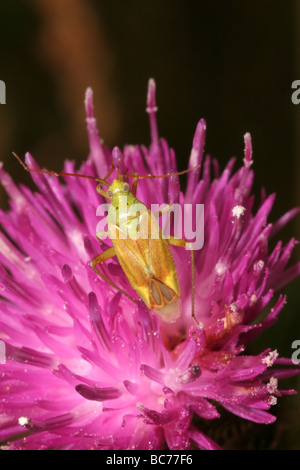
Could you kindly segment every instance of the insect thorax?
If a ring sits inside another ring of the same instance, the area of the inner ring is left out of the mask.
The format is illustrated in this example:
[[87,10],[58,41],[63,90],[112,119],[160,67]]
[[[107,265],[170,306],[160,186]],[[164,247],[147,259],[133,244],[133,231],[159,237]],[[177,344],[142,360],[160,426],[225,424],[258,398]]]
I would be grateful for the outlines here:
[[[114,233],[115,228],[119,228],[122,236],[126,238],[128,237],[133,239],[140,238],[148,238],[149,235],[141,236],[140,229],[145,230],[145,227],[148,226],[148,210],[146,206],[138,200],[130,193],[119,193],[112,198],[107,217],[107,221],[110,234],[110,238],[118,238]],[[141,222],[144,227],[144,229],[141,228]]]

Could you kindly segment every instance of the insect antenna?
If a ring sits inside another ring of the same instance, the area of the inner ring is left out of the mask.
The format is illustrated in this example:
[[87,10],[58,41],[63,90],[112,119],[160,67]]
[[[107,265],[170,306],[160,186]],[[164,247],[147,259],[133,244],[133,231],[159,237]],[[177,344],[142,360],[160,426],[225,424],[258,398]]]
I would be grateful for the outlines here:
[[112,172],[114,168],[112,167],[104,179],[103,179],[89,175],[86,175],[78,173],[58,172],[50,170],[34,169],[28,167],[20,158],[15,152],[12,152],[13,156],[17,159],[24,169],[28,172],[32,172],[46,174],[57,176],[69,176],[80,177],[84,178],[91,179],[107,186],[109,186],[109,183],[105,180],[109,177]]
[[[106,183],[106,181],[111,174],[114,170],[115,168],[113,163],[110,169],[106,175],[102,180],[101,178],[101,181],[105,181]],[[108,183],[105,184],[109,185]]]
[[165,178],[173,176],[182,175],[188,173],[201,167],[201,165],[200,164],[191,168],[178,172],[161,175],[139,175],[135,173],[131,173],[124,175],[127,177],[135,177],[139,179],[154,178]]

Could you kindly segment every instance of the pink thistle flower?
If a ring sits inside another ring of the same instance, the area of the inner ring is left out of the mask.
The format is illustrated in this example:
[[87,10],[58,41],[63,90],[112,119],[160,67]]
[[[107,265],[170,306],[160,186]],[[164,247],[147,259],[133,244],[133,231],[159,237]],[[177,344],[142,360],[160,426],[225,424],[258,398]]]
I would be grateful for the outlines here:
[[[278,379],[298,373],[296,369],[280,367],[292,362],[279,356],[276,351],[266,350],[255,356],[245,353],[246,345],[275,322],[285,303],[285,297],[279,294],[273,307],[268,307],[276,292],[300,273],[300,263],[287,267],[295,242],[293,238],[284,248],[280,241],[270,253],[268,246],[270,238],[299,211],[295,208],[274,224],[266,222],[274,200],[274,195],[262,199],[259,210],[254,214],[251,190],[253,179],[251,137],[246,133],[244,165],[233,173],[234,159],[221,173],[216,161],[205,157],[200,180],[200,168],[189,173],[185,193],[181,192],[178,176],[139,182],[137,197],[149,207],[151,203],[204,204],[204,246],[195,252],[195,311],[199,326],[191,318],[191,282],[190,253],[182,248],[172,249],[182,292],[182,314],[175,323],[167,324],[151,313],[142,302],[137,306],[110,286],[90,269],[88,262],[107,246],[106,241],[101,246],[95,237],[97,221],[96,209],[103,200],[95,190],[96,184],[93,180],[64,176],[64,183],[55,176],[31,172],[39,192],[34,193],[24,186],[17,187],[5,171],[0,168],[0,179],[10,198],[10,211],[0,211],[0,219],[3,230],[0,234],[0,344],[4,346],[5,356],[0,365],[0,438],[8,449],[164,449],[218,449],[219,446],[191,421],[195,415],[207,421],[221,417],[222,408],[247,420],[265,424],[274,422],[275,416],[269,411],[280,395],[294,392],[278,389]],[[176,172],[176,157],[165,140],[159,138],[156,120],[155,83],[150,79],[147,100],[151,134],[151,146],[129,146],[111,151],[101,144],[93,113],[92,91],[88,88],[85,101],[90,151],[89,159],[82,164],[79,173],[103,178],[113,162],[122,173],[161,174]],[[206,126],[201,119],[196,128],[189,164],[189,168],[202,164]],[[117,261],[111,258],[102,268],[107,277],[126,290],[132,290]],[[33,157],[27,153],[26,162],[31,169],[39,169]],[[75,173],[74,163],[65,161],[64,171]],[[269,308],[269,312],[259,321],[262,312]]]

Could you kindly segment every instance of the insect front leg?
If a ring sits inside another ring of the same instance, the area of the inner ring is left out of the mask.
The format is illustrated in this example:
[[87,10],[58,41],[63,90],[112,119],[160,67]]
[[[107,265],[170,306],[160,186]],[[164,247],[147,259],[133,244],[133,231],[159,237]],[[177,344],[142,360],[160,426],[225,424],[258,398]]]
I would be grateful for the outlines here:
[[168,236],[170,237],[166,240],[170,245],[182,247],[190,250],[191,255],[191,259],[192,281],[192,317],[199,327],[200,326],[199,322],[196,317],[195,314],[195,269],[194,252],[191,243],[183,239],[177,238],[173,236]]
[[138,179],[138,174],[136,173],[133,179],[131,191],[134,197],[136,197],[137,188],[139,177]]
[[89,265],[97,275],[99,275],[103,279],[109,284],[116,289],[135,303],[138,303],[136,299],[135,299],[110,280],[110,279],[98,270],[95,266],[102,263],[116,255],[115,248],[111,247],[95,257],[92,261],[90,261]]

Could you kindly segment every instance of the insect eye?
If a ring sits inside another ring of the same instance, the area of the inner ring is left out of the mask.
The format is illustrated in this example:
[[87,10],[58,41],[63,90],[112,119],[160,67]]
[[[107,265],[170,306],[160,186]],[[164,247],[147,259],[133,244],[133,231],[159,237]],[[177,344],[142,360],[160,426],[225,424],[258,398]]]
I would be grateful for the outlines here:
[[128,192],[130,189],[130,187],[128,183],[124,183],[123,187],[123,191],[126,192]]
[[108,197],[111,198],[113,197],[113,192],[109,190],[107,192]]

